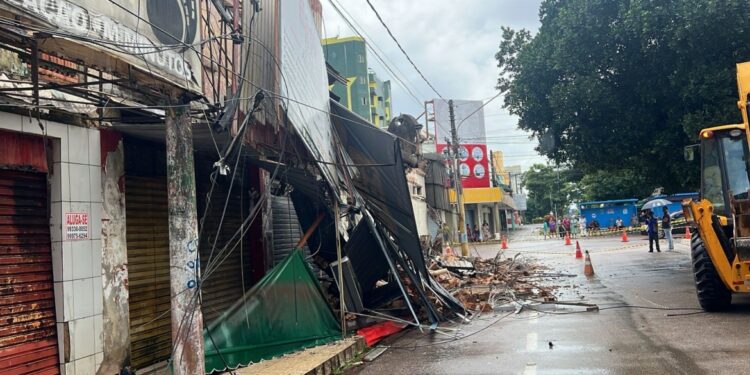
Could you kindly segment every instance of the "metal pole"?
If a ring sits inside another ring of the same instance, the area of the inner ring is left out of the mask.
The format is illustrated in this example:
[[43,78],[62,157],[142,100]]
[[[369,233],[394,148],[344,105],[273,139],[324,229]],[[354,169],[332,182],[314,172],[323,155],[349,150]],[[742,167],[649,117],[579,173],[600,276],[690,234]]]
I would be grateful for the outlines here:
[[465,212],[462,194],[461,172],[459,168],[459,146],[455,120],[453,100],[448,100],[451,130],[454,168],[457,202],[459,218],[458,229],[460,246],[461,248],[462,256],[469,256],[469,251],[467,239],[467,234],[465,231]]
[[205,372],[204,355],[203,321],[199,296],[199,276],[198,229],[192,128],[188,108],[183,106],[168,106],[165,117],[167,161],[170,274],[172,339],[173,347],[173,375],[186,375],[201,374]]
[[336,240],[337,264],[338,264],[337,271],[339,283],[339,297],[340,301],[339,305],[340,311],[340,320],[342,339],[346,337],[345,300],[344,302],[344,287],[345,283],[343,277],[342,251],[341,246],[339,232],[339,222],[340,218],[339,211],[338,200],[333,201],[334,211],[335,232]]

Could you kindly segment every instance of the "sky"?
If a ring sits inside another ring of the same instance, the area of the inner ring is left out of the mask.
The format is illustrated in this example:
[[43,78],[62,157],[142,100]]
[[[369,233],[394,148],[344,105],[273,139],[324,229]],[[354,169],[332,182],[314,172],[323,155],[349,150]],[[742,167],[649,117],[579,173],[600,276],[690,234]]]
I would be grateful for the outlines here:
[[[416,65],[442,96],[448,99],[487,100],[497,94],[496,85],[498,70],[494,57],[500,42],[500,27],[525,28],[535,33],[539,26],[538,11],[541,0],[468,0],[460,2],[453,0],[370,0]],[[382,80],[391,80],[393,114],[407,113],[417,116],[424,111],[423,101],[438,97],[423,80],[400,51],[365,0],[322,0],[324,16],[324,37],[343,37],[356,35],[330,4],[335,3],[391,68],[392,73],[368,50],[367,63]],[[529,134],[517,129],[517,119],[502,108],[501,96],[484,107],[488,149],[504,151],[507,165],[520,164],[524,170],[534,163],[543,163],[547,160],[533,151],[537,141],[528,139]],[[403,85],[394,78],[394,74],[402,79]]]

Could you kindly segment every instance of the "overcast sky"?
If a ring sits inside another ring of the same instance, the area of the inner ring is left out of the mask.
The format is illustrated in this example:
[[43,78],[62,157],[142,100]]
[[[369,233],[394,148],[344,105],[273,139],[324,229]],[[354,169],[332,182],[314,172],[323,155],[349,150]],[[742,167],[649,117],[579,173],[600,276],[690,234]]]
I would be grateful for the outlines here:
[[[541,0],[469,0],[458,2],[454,0],[370,0],[420,70],[446,99],[487,100],[497,93],[495,87],[498,71],[494,57],[500,41],[500,27],[525,28],[535,33],[539,26],[538,10]],[[321,0],[324,11],[324,37],[342,37],[356,35],[332,7],[330,1],[334,1],[378,52],[395,73],[416,97],[412,96],[378,60],[372,52],[368,51],[368,65],[384,80],[391,79],[393,114],[407,113],[417,116],[424,111],[423,101],[437,97],[406,60],[364,0]],[[527,139],[528,134],[516,129],[517,120],[501,107],[502,97],[485,106],[485,121],[489,149],[505,151],[506,165],[520,164],[525,169],[533,163],[546,161],[533,150],[537,142]]]

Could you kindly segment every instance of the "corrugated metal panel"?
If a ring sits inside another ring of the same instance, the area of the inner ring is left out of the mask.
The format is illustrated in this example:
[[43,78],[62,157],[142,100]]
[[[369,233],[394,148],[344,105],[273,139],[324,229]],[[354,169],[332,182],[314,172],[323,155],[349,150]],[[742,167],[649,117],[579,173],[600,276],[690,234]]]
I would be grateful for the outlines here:
[[[291,200],[288,196],[272,196],[272,201],[273,245],[273,264],[274,266],[282,262],[292,251],[301,238],[302,234],[300,227],[299,220]],[[309,252],[305,246],[305,254],[309,256]]]
[[0,374],[59,374],[58,345],[57,341],[49,225],[47,205],[47,183],[46,174],[0,170],[0,322]]
[[141,177],[125,176],[128,274],[131,346],[131,365],[137,369],[168,359],[171,351],[170,280],[169,269],[169,237],[166,177]]
[[[248,204],[247,198],[242,199],[242,187],[238,177],[233,186],[231,196],[220,232],[219,223],[227,196],[229,180],[218,181],[211,196],[211,204],[203,222],[204,228],[201,232],[200,252],[202,272],[205,277],[207,270],[206,265],[211,255],[214,239],[216,243],[211,262],[219,265],[214,272],[202,281],[202,310],[205,327],[217,317],[243,296],[243,282],[246,290],[249,289],[251,279],[249,271],[250,258],[247,242],[239,243],[239,234],[222,254],[222,250],[240,227],[248,212],[241,212]],[[199,186],[198,197],[204,200],[199,209],[199,215],[205,211],[205,202],[207,191],[210,186]]]
[[31,135],[4,131],[0,131],[0,168],[20,169],[28,171],[32,170],[46,173],[48,170],[43,138]]

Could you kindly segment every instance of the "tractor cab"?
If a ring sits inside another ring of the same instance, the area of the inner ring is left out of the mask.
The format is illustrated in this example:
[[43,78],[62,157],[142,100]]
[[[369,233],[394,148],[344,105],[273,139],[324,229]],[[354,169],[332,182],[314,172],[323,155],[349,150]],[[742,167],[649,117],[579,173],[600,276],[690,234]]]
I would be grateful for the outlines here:
[[731,223],[732,213],[731,206],[733,202],[737,203],[748,200],[748,192],[750,188],[750,160],[744,125],[719,126],[702,130],[700,134],[701,144],[701,198],[709,200],[713,204],[714,214],[724,218]]

